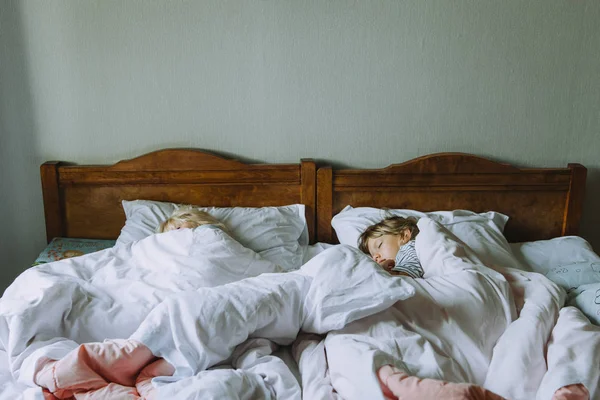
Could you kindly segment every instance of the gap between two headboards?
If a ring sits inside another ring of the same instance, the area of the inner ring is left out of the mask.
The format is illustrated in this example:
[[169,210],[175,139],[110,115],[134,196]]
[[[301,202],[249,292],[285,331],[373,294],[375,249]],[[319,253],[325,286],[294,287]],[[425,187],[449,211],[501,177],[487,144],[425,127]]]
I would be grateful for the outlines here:
[[115,239],[126,220],[120,201],[142,199],[220,207],[252,207],[275,206],[299,203],[304,204],[311,243],[318,242],[336,243],[337,239],[331,225],[331,218],[346,205],[412,209],[424,211],[463,209],[479,212],[498,211],[511,217],[504,232],[510,242],[547,239],[560,236],[577,234],[583,203],[587,169],[579,164],[570,164],[565,168],[520,168],[464,153],[441,153],[429,155],[380,169],[334,169],[305,158],[298,164],[248,164],[196,149],[165,149],[111,165],[74,165],[64,162],[47,162],[41,165],[41,175],[47,238],[66,237]]

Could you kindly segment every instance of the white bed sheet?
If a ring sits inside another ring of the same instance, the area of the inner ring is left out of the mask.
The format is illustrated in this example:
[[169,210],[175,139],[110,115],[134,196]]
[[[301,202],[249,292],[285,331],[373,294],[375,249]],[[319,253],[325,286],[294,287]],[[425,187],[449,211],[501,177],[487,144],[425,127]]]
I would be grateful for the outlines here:
[[[303,389],[303,399],[338,398],[360,398],[361,391],[375,400],[378,391],[373,371],[381,363],[393,363],[418,375],[457,381],[472,381],[515,399],[524,398],[522,393],[537,393],[537,399],[548,399],[558,385],[586,381],[593,394],[597,392],[600,371],[590,370],[589,365],[598,365],[600,354],[600,329],[590,325],[577,309],[569,307],[557,314],[563,299],[546,281],[542,281],[543,295],[530,295],[531,304],[537,304],[532,299],[546,296],[554,306],[546,309],[547,315],[529,314],[532,320],[542,318],[556,321],[539,330],[523,319],[511,323],[510,294],[503,287],[502,278],[479,262],[475,253],[466,258],[470,267],[459,266],[460,273],[479,282],[474,287],[485,281],[492,292],[500,293],[501,306],[494,308],[500,312],[492,329],[493,333],[502,325],[504,334],[495,348],[452,353],[453,362],[443,361],[431,351],[424,353],[429,361],[411,359],[406,353],[400,358],[394,356],[385,343],[393,337],[393,346],[398,346],[398,337],[403,337],[406,344],[421,346],[425,343],[441,343],[439,337],[445,336],[446,328],[432,327],[420,331],[420,338],[406,332],[406,326],[397,321],[418,320],[422,315],[412,313],[416,307],[402,307],[398,300],[405,297],[407,305],[419,302],[419,296],[411,297],[403,278],[390,278],[378,273],[358,251],[343,246],[318,243],[307,248],[302,274],[312,278],[319,277],[321,284],[314,286],[310,297],[316,299],[306,305],[301,320],[304,330],[323,334],[334,331],[325,341],[318,335],[303,333],[293,346],[281,346],[273,354],[275,363],[283,367],[285,378],[293,377]],[[0,349],[0,399],[42,399],[41,390],[25,385],[32,373],[16,374],[23,382],[13,379],[6,351]],[[172,242],[162,244],[148,238],[144,262],[154,266],[155,279],[162,280],[165,275],[159,273],[164,266],[166,255],[158,257],[152,252],[161,251],[171,252],[172,246],[182,250],[182,243],[192,243],[193,239],[174,236]],[[548,371],[530,367],[532,355],[527,352],[539,343],[535,337],[522,335],[528,329],[533,329],[548,346]],[[115,258],[101,253],[63,261],[59,265],[69,276],[81,274],[85,265],[91,268],[104,258]],[[147,313],[167,295],[181,290],[183,285],[189,289],[189,275],[184,272],[180,282],[169,281],[169,288],[149,296]],[[245,276],[252,276],[275,267],[257,261]],[[237,280],[241,275],[224,280],[221,274],[205,286],[213,286]],[[122,327],[118,335],[125,337],[139,326],[139,321]],[[79,342],[89,340],[91,333],[82,326],[76,330]],[[339,285],[335,307],[327,307],[332,290]],[[409,286],[426,295],[432,288],[419,284]],[[8,306],[4,298],[0,303],[0,310],[14,312],[14,304]],[[537,382],[535,387],[523,385],[523,374],[530,374],[529,382]],[[362,288],[355,283],[367,278],[376,279]],[[37,298],[26,298],[22,307],[29,307]],[[65,341],[64,350],[72,349],[76,342]],[[22,290],[32,281],[22,280]],[[6,325],[0,328],[6,340]],[[420,255],[424,260],[428,257],[421,249]],[[474,333],[460,330],[466,337]],[[519,257],[518,249],[513,244],[512,248]],[[471,296],[483,296],[475,290]],[[320,314],[314,312],[322,309],[329,310]],[[42,270],[56,267],[48,264]],[[121,286],[114,286],[114,290],[123,290]],[[15,357],[11,365],[15,373]],[[17,356],[16,363],[25,361]],[[121,262],[126,257],[119,252]],[[428,254],[432,260],[439,256]],[[30,367],[34,361],[24,362]],[[567,373],[563,365],[570,365]],[[487,368],[476,367],[487,363]],[[115,334],[102,331],[102,335]],[[445,285],[452,289],[447,279]],[[499,357],[496,353],[511,357]],[[224,375],[232,372],[217,372]],[[186,258],[181,251],[179,257]]]

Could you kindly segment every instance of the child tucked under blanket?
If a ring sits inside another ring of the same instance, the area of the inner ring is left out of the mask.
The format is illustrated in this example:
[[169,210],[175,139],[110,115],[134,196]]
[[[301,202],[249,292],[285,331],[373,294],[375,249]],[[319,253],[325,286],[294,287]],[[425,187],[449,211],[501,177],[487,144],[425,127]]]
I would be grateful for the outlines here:
[[[173,387],[180,389],[176,398],[185,400],[186,387],[180,383],[195,384],[194,393],[188,392],[189,398],[198,397],[203,389],[208,395],[201,398],[226,398],[233,395],[246,399],[267,398],[300,399],[299,386],[285,375],[274,376],[268,372],[253,372],[269,352],[260,350],[250,357],[246,351],[262,339],[281,345],[291,344],[301,330],[320,334],[335,333],[341,338],[344,327],[360,326],[362,318],[374,318],[381,312],[414,296],[416,286],[434,288],[435,282],[411,283],[411,278],[391,277],[354,249],[344,246],[338,246],[327,250],[311,260],[300,271],[282,274],[265,274],[220,286],[200,289],[171,296],[155,307],[129,339],[82,344],[58,360],[47,358],[38,363],[34,381],[45,389],[46,397],[87,399],[106,398],[139,399],[166,398]],[[477,384],[458,383],[437,379],[421,379],[389,363],[374,365],[377,390],[368,394],[371,399],[477,399],[498,400],[503,398]],[[472,265],[461,244],[456,242],[449,248],[433,248],[422,260],[426,269],[441,259],[454,261],[457,267],[452,272],[460,272],[489,284],[487,295],[497,295],[499,302],[511,297],[507,281],[499,274],[480,265]],[[416,240],[435,242],[453,239],[444,228],[433,221],[423,218],[418,222],[421,233]],[[551,399],[589,399],[588,390],[577,382],[558,389]],[[497,326],[509,326],[514,318],[514,304],[505,310],[498,309]],[[237,361],[245,370],[207,370],[227,359],[234,367]],[[484,345],[492,348],[496,341]],[[334,350],[327,356],[336,357]],[[209,379],[215,375],[222,379]]]

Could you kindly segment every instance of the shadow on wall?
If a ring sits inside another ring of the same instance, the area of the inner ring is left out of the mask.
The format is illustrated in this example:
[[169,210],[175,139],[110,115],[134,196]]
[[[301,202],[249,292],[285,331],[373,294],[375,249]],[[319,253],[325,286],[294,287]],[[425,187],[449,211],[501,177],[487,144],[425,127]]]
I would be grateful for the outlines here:
[[600,213],[597,212],[598,200],[600,197],[600,168],[588,167],[588,172],[586,184],[586,189],[583,212],[580,227],[579,234],[591,243],[596,253],[600,253],[600,231],[598,227],[600,226]]
[[44,245],[44,227],[39,174],[39,155],[36,142],[36,130],[32,96],[28,71],[27,53],[24,42],[20,0],[9,0],[3,2],[0,8],[0,90],[0,217],[3,227],[0,231],[0,253],[2,261],[0,271],[0,291],[3,292],[16,276],[30,265]]

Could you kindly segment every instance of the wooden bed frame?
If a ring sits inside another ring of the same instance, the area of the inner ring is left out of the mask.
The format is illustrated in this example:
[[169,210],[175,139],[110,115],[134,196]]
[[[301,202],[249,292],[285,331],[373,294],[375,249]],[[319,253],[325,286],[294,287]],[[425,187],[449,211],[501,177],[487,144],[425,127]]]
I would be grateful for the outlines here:
[[567,168],[523,169],[463,153],[438,153],[414,159],[401,164],[395,164],[386,168],[369,170],[350,169],[334,170],[330,167],[320,168],[317,173],[317,241],[335,243],[337,239],[330,223],[332,217],[346,206],[410,209],[426,212],[430,211],[463,209],[477,212],[494,211],[500,212],[510,217],[504,232],[510,242],[541,240],[559,236],[577,234],[582,210],[587,169],[579,164],[569,164]]
[[480,212],[495,210],[511,217],[504,233],[510,241],[528,241],[577,234],[585,190],[586,168],[579,164],[569,164],[567,168],[523,169],[463,153],[442,153],[430,155],[380,169],[347,169],[335,170],[327,166],[317,169],[314,160],[303,160],[298,164],[247,164],[199,150],[181,149],[166,149],[107,166],[71,165],[61,162],[47,162],[40,166],[48,242],[55,237],[115,239],[126,220],[120,201],[142,199],[222,207],[238,206],[249,207],[276,206],[299,203],[305,204],[311,242],[338,243],[330,219],[346,205],[413,209],[423,211],[464,209]]
[[110,166],[76,166],[61,162],[47,162],[41,165],[41,174],[47,237],[48,242],[55,237],[116,239],[125,222],[125,216],[121,204],[122,200],[142,199],[221,207],[241,206],[246,207],[278,206],[301,203],[305,205],[307,222],[311,243],[314,242],[316,214],[316,164],[311,160],[303,160],[298,164],[247,164],[199,150],[185,149],[168,149],[154,152],[129,160],[122,161]]

